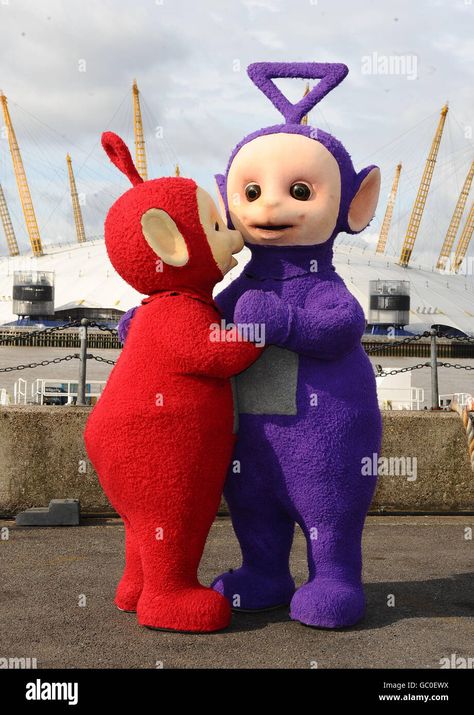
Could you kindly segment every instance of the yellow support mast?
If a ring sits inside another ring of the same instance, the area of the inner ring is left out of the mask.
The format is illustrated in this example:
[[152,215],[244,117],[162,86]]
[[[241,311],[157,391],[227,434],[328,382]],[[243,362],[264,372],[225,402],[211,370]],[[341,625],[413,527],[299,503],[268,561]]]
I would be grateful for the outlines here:
[[73,212],[76,229],[77,240],[80,244],[86,242],[86,239],[82,214],[77,189],[72,164],[72,160],[68,152],[66,159],[68,171]]
[[[308,125],[308,115],[304,115],[301,120],[300,124],[303,125]],[[309,83],[307,83],[303,94],[303,98],[306,97],[310,90]]]
[[43,255],[42,245],[38,225],[24,167],[19,147],[13,127],[8,107],[6,96],[0,90],[0,100],[2,104],[4,119],[7,130],[9,144],[13,165],[16,180],[23,212],[32,250],[35,256],[39,256]]
[[10,256],[16,256],[20,254],[13,226],[3,190],[2,186],[0,184],[0,216],[3,226],[5,234],[7,240],[7,244]]
[[399,263],[403,267],[407,267],[409,263],[418,232],[427,198],[440,144],[448,110],[448,104],[446,103],[441,110],[439,122],[436,131],[425,166],[418,192],[413,206],[406,234],[402,248]]
[[133,81],[133,102],[134,124],[135,148],[135,164],[138,172],[144,181],[148,179],[146,151],[140,103],[139,92],[136,80]]
[[470,211],[457,246],[455,251],[453,271],[457,273],[464,259],[472,237],[474,229],[474,201],[471,206]]
[[176,164],[175,169],[175,175],[176,177],[180,177],[180,169],[179,164]]
[[376,249],[376,253],[384,254],[387,241],[392,219],[395,202],[397,194],[400,175],[402,167],[402,163],[399,163],[396,168],[392,186],[387,205]]
[[474,160],[467,175],[462,189],[457,202],[437,261],[436,269],[444,270],[452,249],[456,235],[458,231],[462,216],[469,193],[474,175]]

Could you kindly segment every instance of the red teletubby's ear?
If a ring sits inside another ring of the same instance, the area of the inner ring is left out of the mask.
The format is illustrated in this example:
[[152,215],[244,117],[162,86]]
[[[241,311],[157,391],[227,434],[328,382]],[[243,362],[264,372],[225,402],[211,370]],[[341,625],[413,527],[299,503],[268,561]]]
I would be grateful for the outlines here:
[[111,131],[103,133],[101,139],[102,145],[109,158],[118,169],[128,177],[133,186],[143,183],[143,179],[138,172],[133,162],[129,149],[120,137]]

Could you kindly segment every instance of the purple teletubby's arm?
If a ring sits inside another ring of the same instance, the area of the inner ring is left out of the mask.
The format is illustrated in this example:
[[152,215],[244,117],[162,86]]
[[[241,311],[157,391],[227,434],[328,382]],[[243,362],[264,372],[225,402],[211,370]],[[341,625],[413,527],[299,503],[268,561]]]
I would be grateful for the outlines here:
[[118,324],[118,335],[120,342],[124,343],[128,334],[130,327],[131,322],[133,318],[135,312],[139,306],[137,306],[128,310],[121,318]]
[[282,301],[275,293],[252,290],[244,293],[238,301],[235,309],[234,318],[235,323],[243,324],[256,323],[265,325],[265,342],[283,347],[303,355],[320,359],[331,360],[342,356],[356,347],[359,343],[365,327],[365,318],[361,306],[342,284],[332,282],[323,286],[314,288],[309,294],[303,307],[297,307]]
[[240,294],[240,287],[236,281],[234,281],[223,290],[216,295],[214,299],[218,306],[224,318],[227,323],[233,323],[234,309]]

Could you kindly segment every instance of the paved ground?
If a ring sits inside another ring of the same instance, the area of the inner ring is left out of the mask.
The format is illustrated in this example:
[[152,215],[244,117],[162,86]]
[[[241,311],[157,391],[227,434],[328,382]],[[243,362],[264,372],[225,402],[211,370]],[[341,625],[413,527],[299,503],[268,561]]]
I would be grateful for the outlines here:
[[[452,655],[474,658],[474,609],[473,540],[469,540],[469,527],[474,531],[474,517],[370,517],[365,531],[365,577],[369,611],[364,622],[351,630],[336,632],[311,629],[289,620],[287,609],[260,615],[236,614],[229,631],[211,635],[185,635],[151,631],[138,626],[134,615],[121,613],[113,606],[113,593],[122,568],[123,527],[118,520],[90,521],[77,528],[22,529],[7,521],[0,522],[2,575],[0,585],[0,658],[21,657],[36,658],[38,667],[91,668],[150,668],[161,662],[165,668],[242,667],[259,668],[275,667],[292,668],[327,667],[358,668],[438,668],[440,659]],[[213,526],[202,564],[201,579],[208,584],[216,573],[239,563],[239,552],[228,518],[219,518]],[[305,547],[301,533],[297,533],[291,564],[298,584],[305,580]],[[81,593],[87,598],[85,607],[78,606]],[[396,604],[389,607],[392,595]]]

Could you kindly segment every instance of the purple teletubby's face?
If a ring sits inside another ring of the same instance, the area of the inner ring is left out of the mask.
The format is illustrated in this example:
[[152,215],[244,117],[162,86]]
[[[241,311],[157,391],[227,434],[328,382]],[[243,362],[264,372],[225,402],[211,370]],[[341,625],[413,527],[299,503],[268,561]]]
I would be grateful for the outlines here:
[[277,133],[261,136],[244,145],[238,152],[231,165],[227,180],[227,197],[230,215],[234,225],[242,234],[246,243],[265,245],[311,245],[325,243],[332,234],[337,223],[341,194],[341,177],[337,161],[323,145],[311,138],[296,134]]

